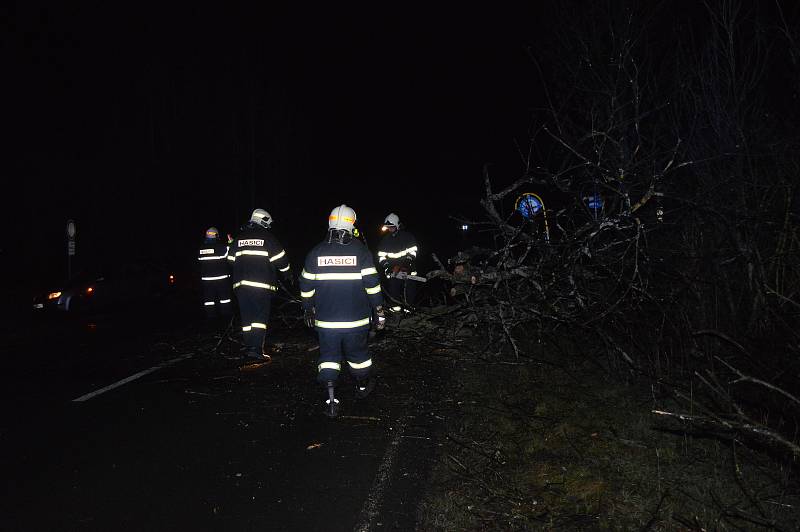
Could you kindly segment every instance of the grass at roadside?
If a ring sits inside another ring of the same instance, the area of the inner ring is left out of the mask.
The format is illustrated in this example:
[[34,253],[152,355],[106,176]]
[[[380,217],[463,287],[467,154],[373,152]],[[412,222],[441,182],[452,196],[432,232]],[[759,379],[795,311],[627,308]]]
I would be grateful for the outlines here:
[[800,525],[800,496],[791,479],[793,471],[785,470],[762,455],[726,440],[688,435],[674,426],[666,427],[651,412],[657,402],[651,389],[618,383],[585,357],[570,356],[541,344],[526,353],[531,358],[509,361],[464,360],[457,368],[448,396],[456,407],[448,420],[442,448],[432,486],[419,509],[418,530],[521,530],[557,528],[571,530],[681,530],[798,529]]

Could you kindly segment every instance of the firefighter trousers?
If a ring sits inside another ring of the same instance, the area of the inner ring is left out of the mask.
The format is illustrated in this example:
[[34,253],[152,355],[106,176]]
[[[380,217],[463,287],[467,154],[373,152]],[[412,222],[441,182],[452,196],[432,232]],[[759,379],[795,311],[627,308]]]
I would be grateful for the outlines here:
[[230,316],[232,312],[231,309],[231,286],[229,277],[224,279],[208,280],[202,281],[204,309],[207,317],[212,318],[218,316]]
[[387,304],[393,311],[399,311],[401,306],[412,306],[416,296],[417,282],[415,281],[390,277],[385,280],[385,284],[386,294],[391,297],[387,299]]
[[255,349],[262,355],[271,306],[271,294],[266,290],[254,287],[244,286],[237,288],[236,294],[240,312],[243,335],[243,342],[248,349]]
[[351,374],[359,381],[368,378],[371,371],[372,361],[368,351],[367,342],[369,330],[346,331],[316,327],[316,331],[318,335],[320,347],[320,356],[318,362],[318,381],[322,383],[337,380],[341,370],[342,360],[344,358]]

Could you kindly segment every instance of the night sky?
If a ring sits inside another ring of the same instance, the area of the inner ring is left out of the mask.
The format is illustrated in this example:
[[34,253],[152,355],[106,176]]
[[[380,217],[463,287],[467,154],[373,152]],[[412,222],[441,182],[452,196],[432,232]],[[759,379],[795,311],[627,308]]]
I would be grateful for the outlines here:
[[544,10],[504,12],[416,9],[245,11],[192,8],[125,9],[86,4],[81,7],[18,6],[10,18],[11,90],[7,100],[11,169],[6,178],[10,238],[3,250],[24,249],[38,277],[58,278],[64,268],[64,224],[72,217],[78,224],[78,258],[84,265],[133,257],[176,262],[192,259],[205,227],[212,225],[233,233],[256,206],[273,213],[276,233],[295,254],[295,260],[324,235],[328,211],[343,201],[357,209],[362,229],[375,241],[377,227],[388,212],[396,212],[429,250],[458,236],[451,215],[477,214],[483,162],[493,162],[499,179],[509,182],[521,173],[514,140],[526,141],[530,107],[536,104],[539,84],[525,50],[543,27]]
[[[463,244],[454,216],[479,217],[483,164],[489,163],[496,185],[508,184],[524,173],[519,148],[528,149],[535,110],[545,106],[544,86],[554,91],[563,75],[557,67],[535,66],[530,57],[557,50],[563,28],[580,2],[530,3],[526,8],[459,9],[416,6],[400,8],[289,8],[111,7],[102,3],[73,6],[28,3],[7,9],[5,131],[3,223],[8,235],[2,246],[4,270],[26,290],[62,281],[66,273],[64,227],[70,217],[78,226],[76,270],[103,270],[103,264],[145,259],[180,269],[191,268],[203,233],[209,225],[234,234],[255,206],[269,210],[275,219],[274,230],[296,263],[325,234],[327,213],[342,202],[356,208],[361,228],[374,248],[383,216],[393,211],[420,240],[424,259],[433,251],[446,258]],[[686,14],[697,3],[676,2],[658,11],[661,20],[647,35],[667,52],[676,29],[665,19]]]
[[[65,224],[76,219],[78,232],[74,270],[100,274],[110,264],[149,260],[177,270],[191,270],[204,229],[212,225],[234,234],[255,206],[269,210],[275,219],[274,230],[297,266],[306,252],[325,235],[327,214],[342,202],[356,208],[360,227],[374,249],[384,215],[394,211],[420,241],[423,272],[432,250],[444,259],[465,244],[453,216],[481,217],[482,168],[487,162],[497,187],[512,182],[524,172],[519,149],[527,150],[536,122],[535,113],[547,105],[545,90],[564,90],[568,63],[560,64],[561,48],[582,1],[536,2],[516,8],[347,7],[241,8],[117,7],[102,3],[73,5],[26,3],[4,9],[4,21],[3,206],[0,217],[7,234],[0,245],[3,273],[21,297],[61,282],[66,277]],[[656,63],[688,35],[703,36],[709,24],[701,2],[679,0],[655,4],[642,36]],[[620,0],[590,5],[621,17]],[[788,86],[779,61],[771,71],[775,86]],[[574,50],[564,55],[564,63],[577,58]],[[550,59],[534,65],[531,56]]]

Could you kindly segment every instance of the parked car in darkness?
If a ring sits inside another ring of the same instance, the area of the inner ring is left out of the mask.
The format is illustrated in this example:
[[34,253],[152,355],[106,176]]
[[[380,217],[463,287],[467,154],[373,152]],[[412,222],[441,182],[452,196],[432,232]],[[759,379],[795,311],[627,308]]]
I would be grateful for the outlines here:
[[33,310],[37,312],[57,311],[71,313],[91,311],[150,303],[177,296],[181,291],[181,281],[176,273],[164,266],[152,263],[129,263],[106,268],[102,273],[90,274],[85,272],[77,275],[71,280],[46,292],[36,295],[33,300]]
[[83,293],[90,297],[95,291],[94,285],[97,280],[94,276],[82,274],[77,276],[69,281],[55,287],[51,290],[43,293],[37,294],[33,299],[33,310],[42,312],[49,311],[70,311],[75,309],[77,304]]

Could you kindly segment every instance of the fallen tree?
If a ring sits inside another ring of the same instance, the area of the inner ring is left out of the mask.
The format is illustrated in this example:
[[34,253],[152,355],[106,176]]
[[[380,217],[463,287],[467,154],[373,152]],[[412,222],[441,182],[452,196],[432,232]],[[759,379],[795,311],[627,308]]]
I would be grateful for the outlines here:
[[[574,26],[558,56],[564,83],[548,91],[550,105],[539,113],[521,176],[499,189],[488,165],[484,169],[483,219],[463,221],[490,234],[495,246],[465,250],[470,268],[456,274],[435,257],[440,268],[427,275],[447,282],[456,303],[447,311],[430,317],[443,330],[480,329],[481,356],[518,359],[528,357],[531,343],[543,338],[554,344],[580,337],[587,348],[578,351],[623,381],[651,384],[656,404],[651,412],[664,428],[685,434],[702,435],[768,452],[779,465],[794,468],[800,456],[800,389],[800,240],[797,193],[800,150],[791,135],[794,113],[767,99],[771,50],[776,42],[793,42],[789,25],[779,32],[737,2],[722,1],[707,8],[709,30],[700,42],[688,43],[656,67],[653,48],[634,8],[610,13],[598,8]],[[525,218],[511,204],[522,192],[550,190],[562,203]],[[587,207],[587,191],[603,200],[603,211]]]

